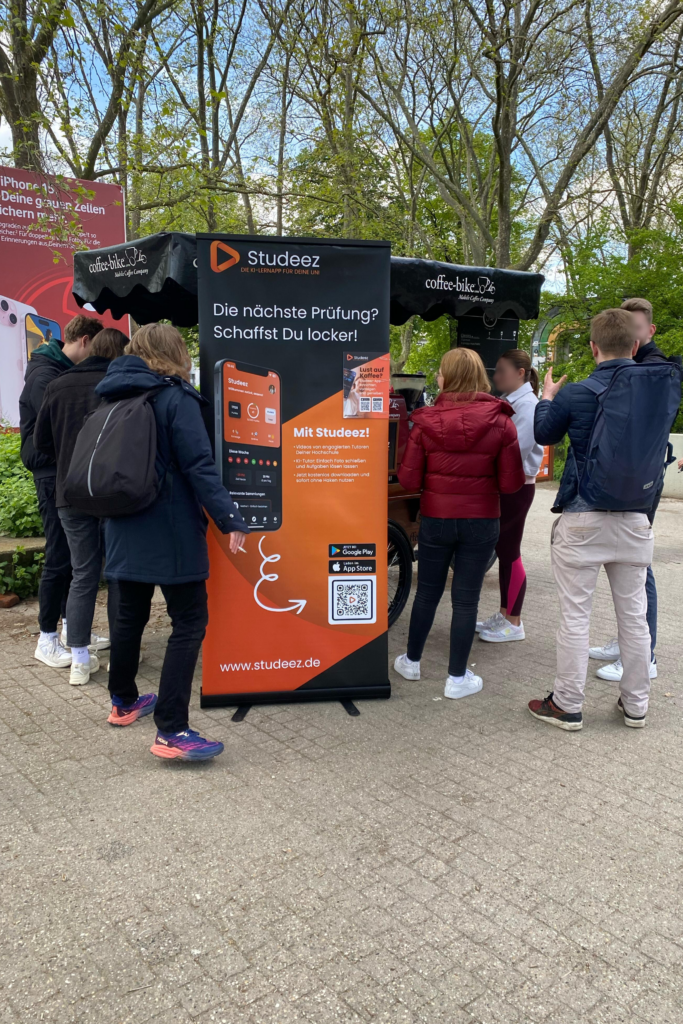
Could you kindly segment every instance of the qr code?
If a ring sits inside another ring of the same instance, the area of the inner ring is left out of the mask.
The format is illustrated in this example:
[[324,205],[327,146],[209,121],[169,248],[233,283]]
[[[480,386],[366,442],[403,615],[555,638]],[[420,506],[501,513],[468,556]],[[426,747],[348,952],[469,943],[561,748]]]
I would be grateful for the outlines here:
[[374,623],[376,619],[376,576],[357,577],[352,580],[329,577],[329,615],[328,620],[330,624],[341,623]]
[[383,412],[383,396],[377,397],[372,397],[372,413],[379,413]]
[[361,397],[359,400],[359,404],[360,412],[371,412],[371,399],[368,397]]

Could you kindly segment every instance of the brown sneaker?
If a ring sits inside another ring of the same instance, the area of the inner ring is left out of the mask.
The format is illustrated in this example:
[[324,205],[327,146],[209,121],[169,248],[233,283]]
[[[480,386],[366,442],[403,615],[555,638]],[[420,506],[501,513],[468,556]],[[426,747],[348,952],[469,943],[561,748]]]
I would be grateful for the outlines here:
[[564,711],[555,704],[553,698],[554,694],[551,692],[544,700],[533,700],[529,702],[528,707],[531,714],[539,720],[567,731],[580,731],[583,725],[582,713],[569,713]]

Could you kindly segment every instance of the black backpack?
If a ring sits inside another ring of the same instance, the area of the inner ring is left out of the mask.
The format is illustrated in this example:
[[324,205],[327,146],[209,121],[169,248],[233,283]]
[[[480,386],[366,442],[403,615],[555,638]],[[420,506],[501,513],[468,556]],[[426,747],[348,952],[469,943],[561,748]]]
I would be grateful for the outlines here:
[[154,388],[140,394],[111,402],[105,401],[87,417],[78,435],[64,485],[64,496],[69,505],[78,511],[102,518],[110,518],[132,515],[148,507],[159,496],[160,482],[155,466],[157,447],[156,419],[150,401],[160,389]]

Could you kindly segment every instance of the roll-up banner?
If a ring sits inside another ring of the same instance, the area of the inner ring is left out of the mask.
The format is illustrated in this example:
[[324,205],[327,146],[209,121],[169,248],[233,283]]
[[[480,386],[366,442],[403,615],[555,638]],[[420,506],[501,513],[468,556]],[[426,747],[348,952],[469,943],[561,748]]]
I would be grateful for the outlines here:
[[243,552],[231,555],[227,538],[210,523],[209,624],[203,650],[202,707],[261,702],[389,696],[387,634],[387,482],[390,367],[389,354],[390,245],[386,243],[198,234],[199,330],[202,392],[208,400],[217,462],[224,481],[251,530]]

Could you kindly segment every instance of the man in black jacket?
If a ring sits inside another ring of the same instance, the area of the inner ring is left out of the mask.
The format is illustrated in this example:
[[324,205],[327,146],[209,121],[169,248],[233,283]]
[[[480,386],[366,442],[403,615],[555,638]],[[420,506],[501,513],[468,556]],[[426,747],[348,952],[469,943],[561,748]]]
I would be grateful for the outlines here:
[[71,647],[70,684],[82,686],[99,667],[96,651],[109,648],[109,638],[92,634],[92,624],[104,553],[100,519],[70,507],[64,493],[65,483],[77,437],[85,419],[100,403],[94,389],[105,376],[111,360],[121,356],[129,339],[117,329],[103,329],[93,339],[89,355],[81,362],[55,379],[48,386],[35,424],[34,443],[37,450],[56,460],[56,477],[55,498],[58,515],[69,545],[72,574],[62,632],[62,645]]
[[[657,326],[653,322],[653,307],[647,299],[634,297],[624,301],[620,307],[631,312],[635,320],[638,339],[638,349],[633,357],[636,364],[663,363],[671,361],[653,341]],[[647,618],[651,641],[651,678],[655,678],[657,674],[655,651],[657,635],[657,594],[655,578],[650,565],[646,575]],[[611,681],[620,681],[623,674],[623,666],[620,658],[601,667],[597,672],[598,677]],[[590,649],[591,658],[605,660],[613,658],[619,654],[618,640],[611,640],[607,645]],[[662,476],[648,515],[651,525],[653,523],[664,485],[664,466]],[[680,362],[680,357],[672,357],[673,361]]]
[[668,358],[659,348],[653,340],[656,330],[656,326],[653,322],[653,308],[650,302],[646,299],[634,297],[626,300],[622,303],[621,308],[630,311],[634,316],[638,333],[638,349],[634,357],[635,363],[667,362]]
[[52,667],[61,668],[71,665],[71,655],[60,642],[57,632],[59,616],[64,613],[71,574],[70,555],[68,545],[57,511],[55,501],[56,466],[54,457],[38,452],[34,445],[34,432],[36,422],[46,389],[50,382],[88,356],[92,339],[103,327],[99,321],[79,314],[66,325],[63,348],[54,338],[40,346],[32,353],[25,376],[25,385],[19,401],[20,415],[21,455],[24,466],[33,473],[46,542],[45,557],[39,592],[39,616],[40,636],[35,654],[36,659]]

